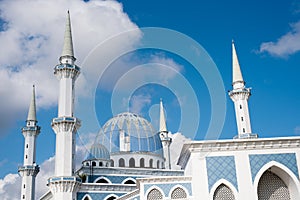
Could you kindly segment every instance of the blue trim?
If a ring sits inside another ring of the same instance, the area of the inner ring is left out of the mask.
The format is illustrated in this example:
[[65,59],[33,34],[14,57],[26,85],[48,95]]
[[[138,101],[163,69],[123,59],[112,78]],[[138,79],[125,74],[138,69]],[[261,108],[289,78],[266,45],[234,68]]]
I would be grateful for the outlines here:
[[68,69],[74,69],[78,71],[80,71],[80,68],[76,65],[64,64],[60,64],[55,66],[55,70]]

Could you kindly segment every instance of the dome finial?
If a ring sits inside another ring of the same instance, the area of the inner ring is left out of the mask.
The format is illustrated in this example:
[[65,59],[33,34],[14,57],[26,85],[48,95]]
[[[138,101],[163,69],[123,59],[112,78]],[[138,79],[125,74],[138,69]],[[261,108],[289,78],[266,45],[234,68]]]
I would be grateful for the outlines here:
[[37,121],[36,118],[36,109],[35,94],[35,85],[33,85],[33,88],[31,101],[28,113],[27,121]]

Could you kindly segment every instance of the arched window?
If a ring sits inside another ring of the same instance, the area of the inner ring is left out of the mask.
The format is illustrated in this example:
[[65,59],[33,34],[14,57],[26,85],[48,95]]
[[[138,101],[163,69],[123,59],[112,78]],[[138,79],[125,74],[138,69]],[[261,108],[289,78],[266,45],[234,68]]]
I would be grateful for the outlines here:
[[103,166],[103,162],[99,162],[99,166],[103,167],[101,166]]
[[114,167],[114,162],[111,158],[110,162],[111,160],[111,167]]
[[163,199],[163,195],[162,194],[159,190],[155,189],[153,189],[148,193],[147,198],[147,200],[158,200]]
[[87,161],[86,166],[89,166],[89,163]]
[[129,166],[130,168],[134,168],[135,166],[135,162],[134,158],[130,158],[129,162]]
[[224,184],[220,184],[222,185],[219,185],[215,191],[213,196],[213,200],[235,200],[235,198],[233,192]]
[[110,196],[104,199],[107,200],[113,200],[117,198],[117,196],[113,195]]
[[128,180],[123,183],[125,184],[137,184],[132,180]]
[[157,160],[157,170],[160,166],[160,162],[161,161]]
[[270,171],[265,171],[267,172],[264,172],[259,181],[257,190],[258,200],[271,199],[289,200],[291,199],[289,190],[287,186],[282,180],[282,179],[275,174]]
[[187,198],[187,195],[185,191],[183,191],[185,190],[179,187],[178,187],[172,191],[171,195],[171,199],[180,199]]
[[145,167],[145,162],[144,158],[141,158],[140,161],[140,167]]
[[93,161],[92,164],[92,166],[96,166],[96,162]]
[[149,162],[149,167],[152,168],[153,168],[153,159],[150,159]]
[[81,200],[91,200],[91,198],[87,195]]
[[95,182],[97,183],[110,183],[104,178],[100,178],[100,179]]
[[119,161],[119,167],[125,167],[125,160],[122,158],[120,158]]

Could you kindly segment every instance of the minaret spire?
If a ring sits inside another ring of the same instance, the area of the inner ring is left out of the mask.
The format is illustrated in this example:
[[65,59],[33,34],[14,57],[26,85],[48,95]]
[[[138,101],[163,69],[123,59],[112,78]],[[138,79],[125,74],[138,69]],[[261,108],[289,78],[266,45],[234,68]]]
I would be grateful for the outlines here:
[[53,199],[57,199],[71,200],[76,199],[76,193],[81,183],[79,179],[75,175],[75,158],[76,136],[77,131],[81,124],[80,120],[74,116],[75,83],[76,80],[80,73],[80,68],[75,65],[75,59],[73,51],[73,47],[71,29],[70,13],[68,11],[67,15],[63,49],[62,54],[59,60],[60,62],[54,69],[54,73],[59,81],[58,117],[52,120],[52,128],[56,134],[55,168],[55,176],[48,179],[48,185],[53,195]]
[[60,62],[65,64],[67,63],[72,64],[74,63],[76,59],[74,56],[73,46],[72,35],[71,26],[70,13],[71,12],[67,11],[67,16],[65,28],[64,41],[63,50],[60,58]]
[[22,133],[25,139],[24,144],[24,157],[23,166],[18,167],[18,172],[19,172],[22,178],[21,195],[21,199],[30,200],[34,200],[35,198],[35,179],[39,171],[39,167],[36,163],[36,139],[40,132],[40,128],[37,124],[36,114],[35,93],[35,88],[33,85],[33,89],[31,102],[29,108],[28,116],[26,121],[26,125],[22,129]]
[[35,85],[33,85],[33,88],[31,101],[28,113],[27,121],[37,121],[36,118],[36,109],[35,94]]
[[234,103],[235,109],[237,127],[238,131],[238,135],[235,138],[241,139],[246,138],[257,138],[257,134],[253,134],[252,132],[248,107],[248,100],[251,94],[251,89],[245,87],[245,83],[243,79],[238,59],[234,43],[232,40],[232,60],[233,80],[232,84],[233,88],[229,93],[230,97]]
[[233,81],[232,81],[233,83],[238,82],[244,82],[241,71],[237,55],[234,43],[234,41],[232,41],[232,59],[233,75]]
[[166,121],[165,117],[163,103],[161,98],[160,100],[160,119],[159,128],[159,132],[161,139],[163,147],[163,151],[165,159],[165,165],[167,169],[171,169],[170,149],[170,146],[172,142],[172,138],[170,138],[168,134],[169,134],[168,129],[167,131]]
[[164,112],[163,103],[161,98],[160,101],[160,119],[159,128],[159,132],[167,132],[166,123]]

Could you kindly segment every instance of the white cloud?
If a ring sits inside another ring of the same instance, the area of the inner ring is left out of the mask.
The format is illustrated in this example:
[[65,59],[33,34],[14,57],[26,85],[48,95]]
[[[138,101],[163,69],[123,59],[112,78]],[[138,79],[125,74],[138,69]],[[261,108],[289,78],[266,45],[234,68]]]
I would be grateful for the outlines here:
[[[66,15],[66,11],[69,9],[71,13],[74,47],[78,66],[83,61],[85,56],[98,44],[111,36],[136,27],[124,12],[121,4],[115,1],[90,1],[86,3],[80,0],[55,0],[49,1],[39,0],[17,1],[3,0],[0,4],[0,19],[6,22],[4,28],[0,33],[0,79],[2,83],[0,86],[0,92],[1,100],[0,105],[1,115],[0,126],[1,130],[13,120],[22,119],[26,116],[19,113],[25,113],[29,104],[31,88],[31,84],[36,84],[38,98],[37,103],[38,107],[47,107],[55,105],[57,101],[57,95],[58,82],[53,74],[53,68],[58,62],[58,58],[62,50]],[[130,39],[119,43],[110,49],[112,52],[115,48],[119,48],[136,42]],[[84,94],[85,85],[79,85],[77,94]],[[79,84],[86,84],[84,73]],[[94,63],[96,67],[101,66],[101,63]]]
[[259,52],[262,53],[266,52],[272,55],[272,56],[281,57],[286,57],[291,55],[299,51],[300,49],[300,21],[298,22],[290,25],[292,30],[287,33],[279,38],[276,42],[265,42],[260,45],[260,49]]
[[130,110],[131,112],[140,114],[142,110],[146,105],[150,105],[151,101],[151,96],[149,94],[143,95],[144,94],[140,94],[138,95],[133,95],[131,98],[131,105]]

